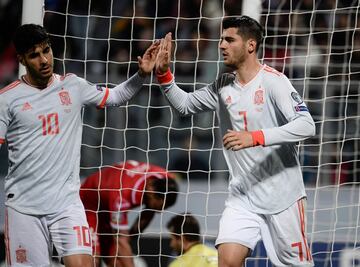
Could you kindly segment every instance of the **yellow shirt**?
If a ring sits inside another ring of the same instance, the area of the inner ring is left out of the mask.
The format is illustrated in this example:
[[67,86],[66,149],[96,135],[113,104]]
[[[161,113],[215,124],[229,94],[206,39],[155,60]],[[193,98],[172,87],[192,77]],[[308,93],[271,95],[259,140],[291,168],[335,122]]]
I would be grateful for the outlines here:
[[212,248],[209,247],[203,244],[199,244],[192,246],[187,252],[180,256],[172,262],[169,266],[170,267],[213,267],[218,266],[218,258],[216,249]]

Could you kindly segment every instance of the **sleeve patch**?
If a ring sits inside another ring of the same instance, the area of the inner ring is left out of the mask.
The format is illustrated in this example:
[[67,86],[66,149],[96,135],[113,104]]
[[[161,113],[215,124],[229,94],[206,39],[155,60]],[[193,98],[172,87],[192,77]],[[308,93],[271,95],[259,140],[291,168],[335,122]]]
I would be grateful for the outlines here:
[[294,107],[296,112],[304,111],[309,112],[308,108],[304,105],[298,105]]
[[103,90],[107,88],[105,88],[100,85],[96,85],[96,88],[97,90],[103,92],[101,91],[105,91]]
[[291,95],[292,99],[298,104],[304,103],[303,102],[303,101],[300,95],[296,92],[292,92]]

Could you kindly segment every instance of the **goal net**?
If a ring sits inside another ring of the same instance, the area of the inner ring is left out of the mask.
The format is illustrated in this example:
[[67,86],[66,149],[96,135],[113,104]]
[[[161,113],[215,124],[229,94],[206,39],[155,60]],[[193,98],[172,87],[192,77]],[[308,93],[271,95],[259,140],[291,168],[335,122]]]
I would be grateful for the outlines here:
[[[259,19],[265,30],[265,38],[260,50],[261,61],[286,74],[309,107],[316,124],[316,136],[298,145],[298,149],[308,195],[307,217],[309,222],[307,231],[316,266],[358,266],[360,259],[359,245],[360,235],[360,196],[359,192],[360,172],[359,152],[360,148],[360,38],[359,1],[345,0],[328,1],[314,0],[265,0],[256,7],[256,1],[244,1],[244,7],[237,0],[154,0],[50,1],[45,1],[44,25],[51,35],[57,73],[63,74],[69,72],[77,74],[91,82],[111,87],[127,79],[137,70],[137,56],[142,54],[148,45],[171,30],[174,41],[174,55],[172,67],[178,85],[187,91],[193,91],[211,82],[224,71],[221,54],[218,49],[221,22],[224,17],[250,13]],[[98,110],[86,107],[83,112],[84,134],[83,138],[81,172],[82,177],[116,162],[134,160],[152,163],[179,173],[180,189],[179,197],[175,206],[159,214],[142,235],[133,239],[134,257],[143,259],[143,266],[166,266],[175,257],[169,246],[169,236],[166,224],[171,216],[189,211],[199,220],[201,227],[201,240],[211,246],[216,238],[218,223],[227,193],[227,173],[222,154],[217,121],[214,113],[206,113],[184,118],[175,114],[163,97],[153,76],[147,80],[140,93],[125,105]],[[270,266],[263,247],[260,243],[247,262],[247,266]],[[133,210],[130,214],[137,215],[140,210]]]

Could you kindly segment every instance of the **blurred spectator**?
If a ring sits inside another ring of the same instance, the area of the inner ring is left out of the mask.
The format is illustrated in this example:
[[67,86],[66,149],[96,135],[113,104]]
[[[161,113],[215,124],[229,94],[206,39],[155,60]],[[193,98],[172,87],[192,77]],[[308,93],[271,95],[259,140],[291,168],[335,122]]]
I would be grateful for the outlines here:
[[[87,218],[92,235],[93,245],[93,253],[96,259],[96,266],[99,267],[102,260],[109,266],[133,266],[132,251],[130,244],[130,237],[139,236],[149,224],[153,218],[156,212],[162,211],[174,204],[177,198],[178,186],[172,175],[162,168],[158,166],[130,160],[112,166],[103,168],[85,179],[81,187],[80,194],[81,199],[85,207]],[[133,208],[144,206],[138,217],[130,228],[128,220],[128,212]]]
[[171,218],[167,224],[167,227],[170,233],[170,245],[173,250],[180,256],[170,263],[169,267],[212,267],[218,266],[218,262],[217,253],[216,249],[206,245],[201,242],[200,226],[196,218],[189,213],[185,213],[183,214],[177,215]]

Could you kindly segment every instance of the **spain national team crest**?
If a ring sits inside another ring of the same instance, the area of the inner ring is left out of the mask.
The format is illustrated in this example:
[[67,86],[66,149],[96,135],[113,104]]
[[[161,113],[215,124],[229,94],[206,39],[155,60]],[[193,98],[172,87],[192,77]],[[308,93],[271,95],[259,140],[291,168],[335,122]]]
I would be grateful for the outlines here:
[[23,263],[27,262],[27,259],[26,250],[20,246],[18,247],[20,248],[16,249],[16,262],[19,263]]
[[255,91],[254,100],[254,104],[259,105],[264,104],[264,90],[260,87]]
[[67,106],[72,104],[71,101],[70,96],[68,92],[68,91],[63,90],[59,92],[60,100],[62,105],[66,105]]

